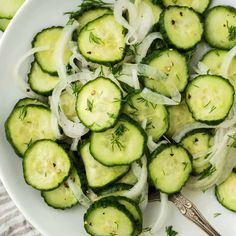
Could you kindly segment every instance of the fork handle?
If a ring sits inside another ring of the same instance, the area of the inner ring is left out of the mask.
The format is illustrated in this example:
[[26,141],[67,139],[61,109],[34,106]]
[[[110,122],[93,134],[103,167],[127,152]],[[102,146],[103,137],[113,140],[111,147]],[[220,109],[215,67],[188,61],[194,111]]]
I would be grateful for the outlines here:
[[169,200],[175,204],[181,213],[183,215],[196,224],[210,236],[221,236],[209,223],[199,211],[193,203],[182,195],[180,192],[169,197]]

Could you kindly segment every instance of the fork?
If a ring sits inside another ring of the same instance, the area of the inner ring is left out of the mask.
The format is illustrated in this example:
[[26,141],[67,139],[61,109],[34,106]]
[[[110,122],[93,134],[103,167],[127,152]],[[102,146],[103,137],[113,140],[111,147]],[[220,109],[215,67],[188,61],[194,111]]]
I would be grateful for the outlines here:
[[[180,213],[186,217],[197,225],[210,236],[221,236],[210,224],[200,212],[194,204],[180,193],[175,193],[177,194],[170,195],[168,199],[179,209]],[[149,194],[149,202],[160,201],[160,196],[159,192],[151,190]]]

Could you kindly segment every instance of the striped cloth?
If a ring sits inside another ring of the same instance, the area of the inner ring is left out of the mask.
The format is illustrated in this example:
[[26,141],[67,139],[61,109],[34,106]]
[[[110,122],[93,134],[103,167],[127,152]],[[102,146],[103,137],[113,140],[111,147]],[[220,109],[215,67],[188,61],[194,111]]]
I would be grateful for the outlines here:
[[41,234],[35,229],[31,226],[20,212],[16,207],[12,200],[11,200],[0,180],[0,236],[41,236]]

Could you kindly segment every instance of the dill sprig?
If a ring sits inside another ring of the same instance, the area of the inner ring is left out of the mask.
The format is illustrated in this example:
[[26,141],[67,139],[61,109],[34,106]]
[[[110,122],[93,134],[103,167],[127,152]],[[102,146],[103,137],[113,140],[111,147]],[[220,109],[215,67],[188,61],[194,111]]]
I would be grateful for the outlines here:
[[92,112],[94,105],[94,100],[87,99],[87,106],[86,110]]
[[114,150],[116,146],[119,150],[121,150],[125,147],[124,146],[121,142],[120,139],[123,134],[128,130],[125,126],[124,124],[120,124],[116,129],[114,133],[112,133],[112,137],[111,141],[112,149]]
[[209,168],[205,170],[204,170],[198,179],[199,180],[205,179],[206,178],[212,175],[216,170],[217,169],[213,166]]
[[173,230],[173,226],[168,226],[167,228],[166,226],[166,230],[165,228],[167,236],[176,236],[178,233],[177,232]]
[[231,25],[230,27],[228,21],[227,21],[228,35],[228,40],[230,41],[234,41],[236,38],[236,26]]
[[92,32],[90,32],[89,38],[89,42],[92,43],[98,44],[99,45],[104,44],[104,43],[101,38],[100,38],[97,36]]
[[20,120],[24,120],[27,115],[27,106],[23,106],[20,110],[19,118]]

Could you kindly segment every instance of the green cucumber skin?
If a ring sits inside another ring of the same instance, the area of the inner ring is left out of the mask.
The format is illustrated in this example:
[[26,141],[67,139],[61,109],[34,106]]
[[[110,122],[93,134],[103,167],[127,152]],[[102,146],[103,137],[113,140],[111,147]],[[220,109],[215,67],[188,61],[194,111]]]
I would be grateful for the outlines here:
[[110,186],[106,186],[102,188],[93,190],[96,191],[94,192],[101,196],[103,195],[115,193],[120,191],[127,190],[131,189],[133,186],[128,184],[120,183],[114,183],[114,184]]
[[[34,46],[34,42],[37,40],[37,36],[44,32],[45,31],[52,29],[63,29],[63,26],[54,26],[47,28],[43,29],[35,35],[33,39],[31,45],[32,43],[32,48],[36,47]],[[57,72],[55,72],[53,73],[46,70],[42,67],[37,57],[37,54],[35,54],[35,59],[42,70],[43,71],[46,73],[47,73],[53,76],[58,76]]]
[[[205,22],[204,22],[203,26],[204,28],[204,32],[203,37],[206,42],[214,49],[215,47],[216,51],[218,49],[226,50],[230,50],[230,48],[226,47],[222,47],[218,45],[211,42],[210,43],[209,37],[207,37],[206,33],[205,35],[206,30],[206,26]],[[205,12],[203,16],[204,21],[206,20],[207,15],[213,10],[217,8],[221,8],[223,7],[227,9],[231,12],[235,14],[236,17],[236,8],[233,7],[228,5],[223,5],[225,6],[220,5],[209,9],[206,11]]]
[[[174,47],[175,48],[180,50],[181,51],[185,51],[183,52],[189,51],[195,48],[198,43],[200,43],[203,37],[203,33],[201,39],[193,45],[191,47],[185,48],[181,48],[176,46],[168,36],[165,29],[164,24],[164,18],[165,10],[161,13],[160,18],[160,22],[159,20],[160,26],[160,31],[163,37],[163,38],[169,45]],[[202,24],[202,20],[198,13],[196,12],[192,9],[191,9],[194,13],[195,12],[199,19]],[[180,7],[174,6],[177,8],[182,8],[189,9],[188,7]],[[166,8],[167,10],[172,7],[170,6]]]
[[112,201],[108,200],[107,201],[99,200],[97,201],[91,205],[87,211],[84,216],[84,227],[87,233],[92,236],[96,236],[98,235],[91,234],[86,226],[86,222],[90,214],[91,213],[98,208],[105,208],[110,206],[115,208],[123,212],[131,221],[133,225],[133,232],[131,236],[134,236],[135,226],[135,222],[134,218],[130,212],[129,212],[125,206],[117,202]]
[[[104,127],[105,128],[98,130],[100,131],[93,131],[96,132],[101,132],[105,131],[110,128],[114,127],[118,121],[122,111],[122,103],[121,101],[120,108],[120,109],[115,121],[114,122],[112,126]],[[109,79],[104,77],[97,77],[111,82],[117,89],[118,91],[119,89],[120,93],[120,94],[123,101],[123,97],[122,92],[118,86],[118,85],[113,82]],[[87,82],[85,86],[89,85],[89,84],[94,82],[94,80],[91,80],[93,81],[89,81],[88,84]],[[79,115],[78,109],[77,109],[76,110],[76,112],[78,117],[80,117],[80,113]],[[88,125],[84,124],[89,130],[91,128]],[[77,107],[78,99],[76,99],[76,108],[78,108]],[[84,86],[79,90],[82,91],[84,87]]]
[[[47,139],[41,139],[43,140],[39,140],[30,145],[30,146],[25,153],[23,157],[22,165],[23,169],[23,174],[25,181],[27,184],[28,185],[34,188],[35,189],[36,189],[33,185],[29,184],[27,180],[26,182],[27,177],[25,175],[24,157],[26,156],[27,151],[31,149],[33,146],[39,142],[43,141],[47,141],[55,143],[66,152],[66,150],[61,146],[55,142],[51,140]],[[70,172],[69,170],[67,177],[66,175],[62,182],[60,182],[57,186],[51,189],[47,189],[49,190],[53,190],[59,187],[61,183],[67,180],[69,177],[71,173],[72,169],[72,162],[68,154],[67,154],[69,158],[70,164]],[[41,189],[37,189],[41,191],[47,191],[42,189]]]
[[103,201],[107,201],[107,200],[116,202],[118,201],[119,203],[119,200],[123,200],[128,202],[133,205],[136,209],[140,217],[140,220],[135,220],[136,228],[135,236],[136,235],[140,235],[142,231],[143,227],[143,216],[141,211],[136,202],[126,197],[120,196],[107,196],[109,197],[105,197],[100,200]]
[[[190,112],[191,112],[194,119],[203,123],[210,125],[217,125],[224,121],[226,119],[230,112],[233,105],[234,99],[232,101],[231,107],[228,112],[225,116],[225,117],[220,120],[214,121],[207,121],[201,120],[201,121],[195,118],[195,116],[191,108],[187,102],[186,103]],[[231,86],[233,91],[234,91],[234,89],[230,82],[229,82],[224,78],[221,76],[216,76],[219,77],[223,80],[228,82],[227,83]],[[202,77],[200,76],[202,75],[198,76],[191,81],[192,82],[196,80],[200,77]],[[189,83],[186,89],[186,92],[191,84]],[[235,92],[232,94],[235,95]]]
[[[139,160],[142,156],[145,150],[146,144],[147,144],[147,140],[148,138],[146,133],[142,128],[138,122],[136,122],[136,121],[132,119],[128,116],[124,114],[121,115],[119,120],[122,120],[127,121],[131,123],[136,126],[136,127],[140,132],[144,138],[143,148],[143,152],[137,160],[135,160],[135,161]],[[94,153],[93,155],[93,150],[91,149],[91,145],[90,147],[90,151],[95,160],[96,160],[102,164],[106,166],[112,166],[110,165],[106,165],[106,163],[102,163],[98,160],[96,159]],[[93,131],[90,137],[90,143],[93,137],[93,133],[96,133],[94,132]],[[127,164],[121,164],[119,165],[121,166]],[[116,165],[112,165],[115,166],[120,166]]]
[[[157,149],[152,152],[150,158],[148,160],[148,166],[152,163],[151,162],[156,158],[154,157],[163,151],[163,150],[172,146],[175,146],[180,147],[186,151],[189,157],[191,163],[192,163],[192,159],[193,159],[191,154],[184,148],[180,145],[168,144],[164,144],[160,145]],[[184,187],[188,180],[188,177],[184,183],[183,183],[181,188],[178,190],[174,192],[176,193],[181,192],[182,188]],[[170,193],[162,191],[163,190],[158,189],[158,191],[159,191],[166,194],[171,195],[169,194],[173,194],[175,193]],[[150,176],[150,172],[148,167],[148,170],[149,176]],[[150,177],[151,184],[153,184],[153,182]],[[155,188],[156,190],[156,187]]]
[[[127,170],[128,171],[119,176],[115,179],[112,181],[101,187],[98,187],[94,188],[94,187],[89,185],[87,182],[86,173],[85,175],[87,186],[91,188],[96,192],[103,191],[104,189],[108,189],[111,185],[115,184],[117,181],[121,179],[129,172],[130,168]],[[90,142],[89,138],[88,140],[85,140],[81,146],[80,146],[78,151],[81,157],[81,151],[83,147],[84,146],[88,143]]]
[[[104,61],[98,60],[94,60],[90,58],[86,58],[86,60],[99,64],[110,67],[115,65],[116,64],[117,64],[122,61],[125,57],[128,50],[128,46],[129,45],[125,44],[125,48],[121,50],[123,51],[123,53],[122,58],[118,60],[111,62]],[[110,14],[106,14],[104,15],[100,17],[99,17],[93,21],[90,22],[82,28],[80,32],[82,32],[85,27],[87,27],[87,25],[107,15],[112,15]],[[123,29],[123,34],[125,38],[125,36],[127,31],[124,27]],[[78,47],[79,52],[82,54],[80,48]],[[78,36],[79,39],[80,35],[80,33]]]
[[[15,152],[18,157],[23,158],[24,154],[23,156],[20,152],[15,146],[10,133],[8,129],[8,124],[9,120],[10,120],[15,108],[14,108],[7,119],[4,125],[5,129],[6,138],[7,140],[11,145]],[[32,107],[36,107],[38,108],[47,109],[49,112],[50,110],[49,108],[42,105],[27,105],[28,108],[28,106]],[[21,101],[20,99],[18,102]]]

